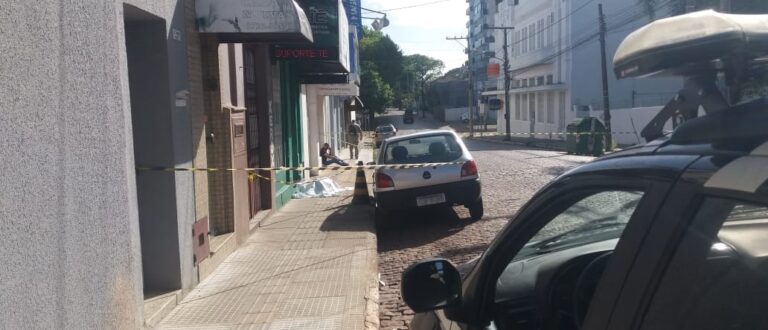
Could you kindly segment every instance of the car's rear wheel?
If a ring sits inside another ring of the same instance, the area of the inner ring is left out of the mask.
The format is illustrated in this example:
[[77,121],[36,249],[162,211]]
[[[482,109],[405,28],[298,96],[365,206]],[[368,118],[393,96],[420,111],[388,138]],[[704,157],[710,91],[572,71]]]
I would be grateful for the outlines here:
[[479,198],[479,199],[471,204],[466,205],[470,213],[471,218],[474,220],[478,220],[482,218],[484,214],[484,211],[483,202],[482,198]]

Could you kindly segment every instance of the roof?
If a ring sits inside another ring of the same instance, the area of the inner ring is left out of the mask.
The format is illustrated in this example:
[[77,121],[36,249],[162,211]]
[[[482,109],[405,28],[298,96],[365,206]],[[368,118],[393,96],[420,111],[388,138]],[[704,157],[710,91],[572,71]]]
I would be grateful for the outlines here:
[[395,142],[409,139],[419,137],[439,135],[450,135],[457,136],[455,132],[451,130],[429,130],[431,131],[426,131],[405,135],[401,135],[393,137],[387,139],[388,142]]

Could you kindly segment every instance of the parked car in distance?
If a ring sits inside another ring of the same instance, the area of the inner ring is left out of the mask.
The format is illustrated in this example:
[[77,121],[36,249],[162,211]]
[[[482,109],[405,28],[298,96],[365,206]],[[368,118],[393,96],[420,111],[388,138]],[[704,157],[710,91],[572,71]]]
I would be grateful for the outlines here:
[[451,163],[447,165],[407,168],[379,168],[374,173],[374,193],[376,204],[376,217],[379,224],[387,220],[385,215],[391,211],[437,206],[463,205],[468,208],[472,219],[480,219],[483,215],[483,201],[481,195],[481,187],[477,164],[459,136],[454,131],[436,130],[394,137],[384,141],[377,159],[378,165],[393,165]]
[[414,115],[412,111],[410,111],[406,110],[403,116],[403,123],[406,124],[413,124],[414,122]]
[[396,135],[397,129],[391,124],[381,125],[377,126],[374,132],[375,142],[376,147],[379,147],[384,140],[388,138]]
[[[464,123],[469,123],[470,119],[470,114],[469,112],[465,112],[460,116],[460,120]],[[481,124],[483,122],[483,118],[480,114],[476,113],[473,119],[473,122],[477,124]]]

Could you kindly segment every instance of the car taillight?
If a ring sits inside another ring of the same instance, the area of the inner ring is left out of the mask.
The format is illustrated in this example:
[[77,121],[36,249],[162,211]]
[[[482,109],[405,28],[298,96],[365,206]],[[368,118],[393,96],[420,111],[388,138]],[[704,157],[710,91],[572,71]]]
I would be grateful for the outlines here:
[[476,162],[473,160],[469,160],[462,166],[461,171],[461,177],[472,176],[476,176],[478,173]]
[[391,177],[386,174],[382,173],[377,173],[375,180],[377,189],[378,188],[390,188],[394,187],[394,183]]

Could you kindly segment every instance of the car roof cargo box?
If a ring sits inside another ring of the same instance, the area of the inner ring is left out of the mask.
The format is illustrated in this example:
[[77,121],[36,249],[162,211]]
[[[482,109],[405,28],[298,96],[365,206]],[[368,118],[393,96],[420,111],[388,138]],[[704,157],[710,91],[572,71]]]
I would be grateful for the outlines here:
[[628,36],[620,45],[614,58],[614,72],[619,79],[657,75],[692,75],[704,71],[714,72],[721,71],[723,63],[729,63],[729,59],[750,61],[768,54],[768,15],[740,15],[719,13],[711,10],[707,10],[658,20],[639,29]]

